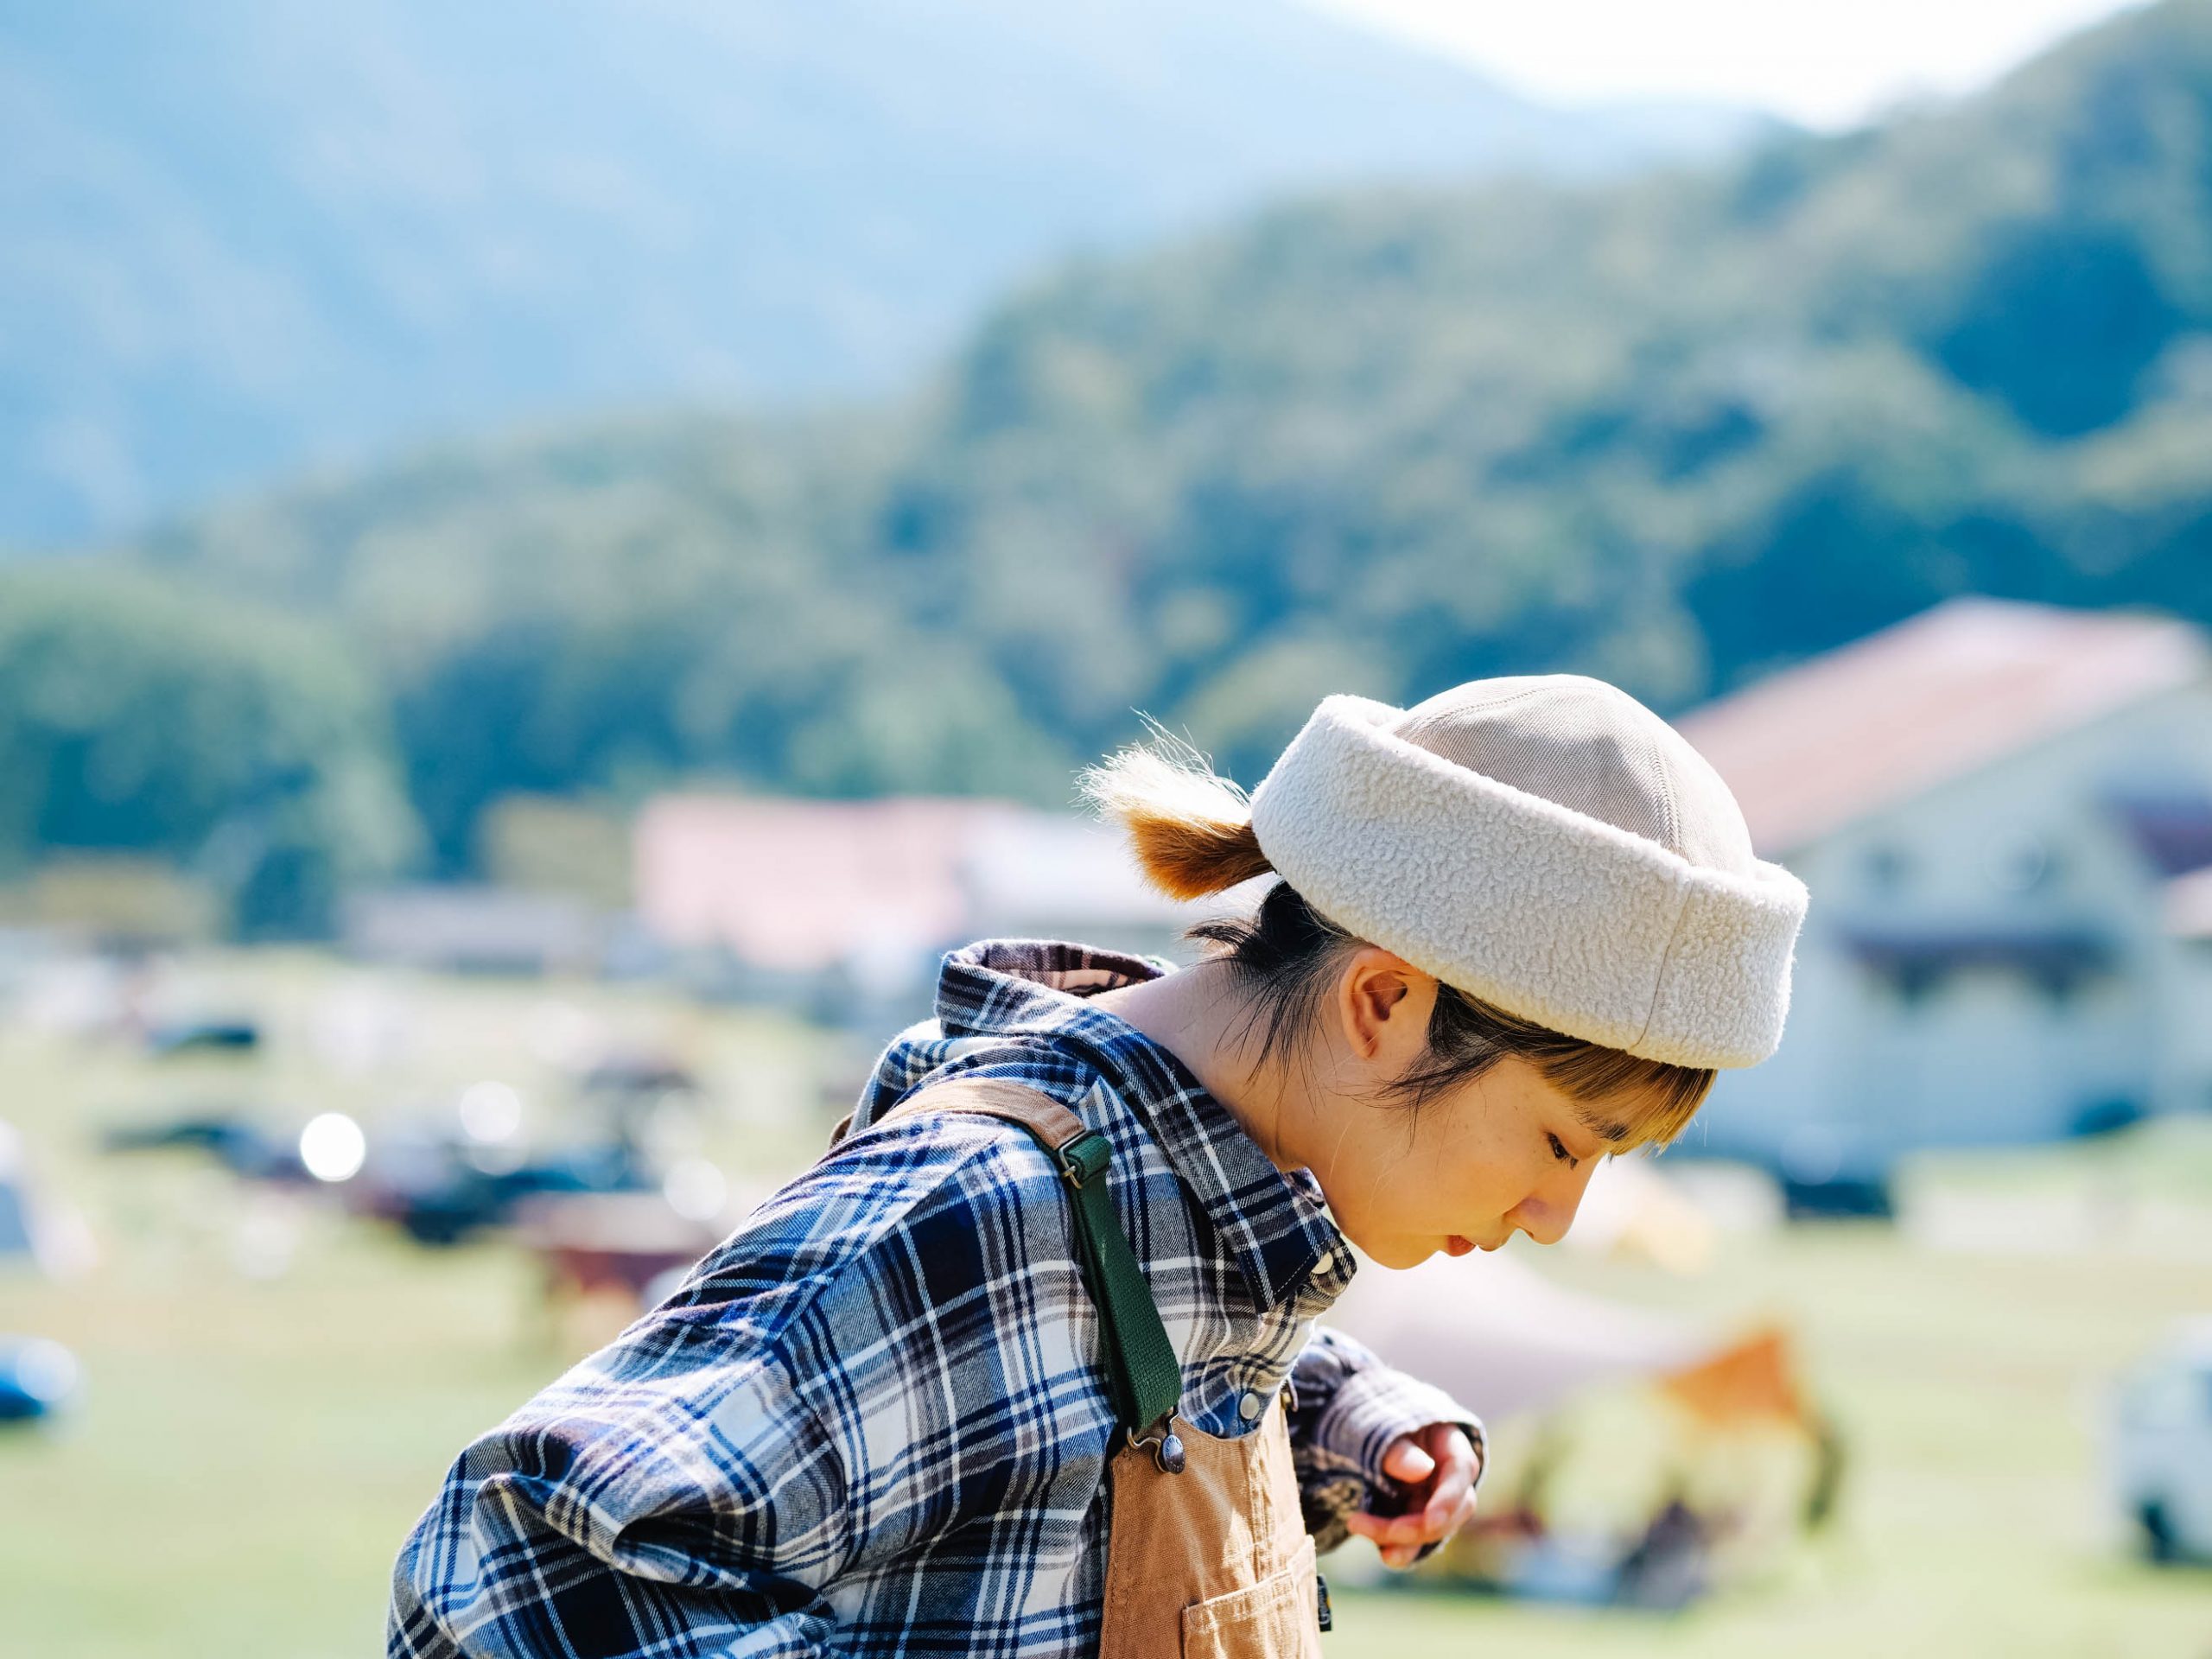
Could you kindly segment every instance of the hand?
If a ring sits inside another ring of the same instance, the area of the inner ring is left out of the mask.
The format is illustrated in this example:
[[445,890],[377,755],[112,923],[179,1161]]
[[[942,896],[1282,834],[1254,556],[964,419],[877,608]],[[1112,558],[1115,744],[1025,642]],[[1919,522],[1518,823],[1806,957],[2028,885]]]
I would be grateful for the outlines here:
[[1405,1508],[1388,1516],[1363,1510],[1345,1517],[1351,1531],[1376,1541],[1386,1566],[1409,1566],[1424,1546],[1446,1538],[1473,1517],[1477,1503],[1473,1486],[1481,1462],[1465,1430],[1455,1424],[1435,1423],[1397,1438],[1384,1452],[1383,1471],[1408,1491]]

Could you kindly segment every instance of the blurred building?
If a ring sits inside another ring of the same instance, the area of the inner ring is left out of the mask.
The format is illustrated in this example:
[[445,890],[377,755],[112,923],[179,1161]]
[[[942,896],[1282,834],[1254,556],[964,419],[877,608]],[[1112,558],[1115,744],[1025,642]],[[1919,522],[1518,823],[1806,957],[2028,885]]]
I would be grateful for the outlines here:
[[2170,1026],[2171,1062],[2182,1104],[2212,1105],[2212,856],[2202,865],[2171,880],[2166,887],[2165,931],[2175,943],[2179,964],[2176,1014]]
[[348,953],[364,960],[420,969],[465,973],[533,975],[597,972],[602,965],[609,941],[609,922],[604,914],[576,898],[486,885],[428,884],[366,890],[349,896],[342,907],[341,944]]
[[0,926],[38,934],[51,941],[126,957],[210,943],[221,934],[223,905],[207,884],[158,859],[128,854],[76,853],[47,855],[25,880],[0,887]]
[[1722,1075],[1689,1147],[1757,1160],[1807,1180],[1880,1177],[1900,1153],[1921,1147],[2044,1140],[2115,1126],[2149,1112],[2212,1109],[2212,689],[2205,639],[2192,626],[2159,618],[1961,598],[1694,712],[1680,726],[1737,791],[1759,853],[1796,871],[1811,891],[1784,1042],[1767,1064]]
[[733,996],[800,1002],[867,1019],[902,1005],[919,1012],[939,952],[977,938],[1063,938],[1138,952],[1172,954],[1187,911],[1145,887],[1116,838],[1085,820],[996,801],[926,798],[830,801],[680,793],[651,801],[639,817],[634,835],[634,882],[640,921],[656,938]]

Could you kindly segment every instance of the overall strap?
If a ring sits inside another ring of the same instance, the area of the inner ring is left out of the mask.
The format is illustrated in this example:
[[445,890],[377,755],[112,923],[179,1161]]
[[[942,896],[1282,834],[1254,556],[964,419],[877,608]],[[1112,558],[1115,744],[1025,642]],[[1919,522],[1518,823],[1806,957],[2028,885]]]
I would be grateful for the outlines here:
[[1181,1395],[1180,1365],[1140,1267],[1119,1223],[1106,1183],[1112,1150],[1106,1136],[1086,1128],[1069,1108],[1036,1090],[1003,1079],[958,1078],[923,1087],[868,1127],[872,1128],[909,1113],[960,1110],[997,1117],[1027,1129],[1047,1154],[1072,1192],[1080,1268],[1103,1322],[1109,1377],[1118,1414],[1132,1441],[1156,1430],[1165,1435]]

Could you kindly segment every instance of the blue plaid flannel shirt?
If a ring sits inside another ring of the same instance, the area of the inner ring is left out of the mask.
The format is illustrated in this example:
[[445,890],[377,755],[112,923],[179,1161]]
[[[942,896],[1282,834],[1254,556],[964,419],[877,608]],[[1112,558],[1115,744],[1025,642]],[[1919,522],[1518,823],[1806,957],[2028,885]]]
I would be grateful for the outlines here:
[[388,1630],[390,1655],[766,1659],[771,1656],[1090,1655],[1098,1641],[1109,1507],[1103,1477],[1116,1423],[1102,1369],[1098,1319],[1073,1256],[1064,1189],[1046,1155],[1019,1127],[964,1113],[865,1133],[867,1124],[924,1083],[964,1076],[1014,1079],[1058,1098],[1113,1141],[1115,1203],[1183,1364],[1185,1420],[1217,1436],[1251,1431],[1244,1413],[1292,1384],[1292,1436],[1309,1526],[1325,1549],[1344,1538],[1343,1515],[1386,1484],[1379,1460],[1395,1436],[1435,1421],[1480,1426],[1465,1408],[1313,1322],[1349,1282],[1355,1263],[1309,1172],[1281,1173],[1180,1060],[1084,995],[1166,971],[1166,964],[1058,943],[987,940],[944,958],[935,1016],[892,1041],[859,1105],[851,1138],[760,1207],[661,1305],[465,1449],[397,1556]]

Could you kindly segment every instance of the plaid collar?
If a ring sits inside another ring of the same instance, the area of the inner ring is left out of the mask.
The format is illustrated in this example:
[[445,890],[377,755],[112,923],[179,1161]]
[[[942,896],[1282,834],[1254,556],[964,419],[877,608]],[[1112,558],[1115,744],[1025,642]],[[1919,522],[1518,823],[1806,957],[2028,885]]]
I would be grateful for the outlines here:
[[1017,939],[981,941],[948,953],[942,961],[936,1014],[945,1036],[1043,1037],[1077,1049],[1095,1065],[1148,1128],[1182,1182],[1236,1262],[1258,1306],[1270,1307],[1301,1290],[1324,1308],[1349,1284],[1355,1266],[1351,1251],[1329,1215],[1318,1181],[1308,1170],[1279,1171],[1231,1115],[1178,1057],[1119,1016],[1081,1000],[1100,991],[1164,976],[1173,964],[1068,943]]

